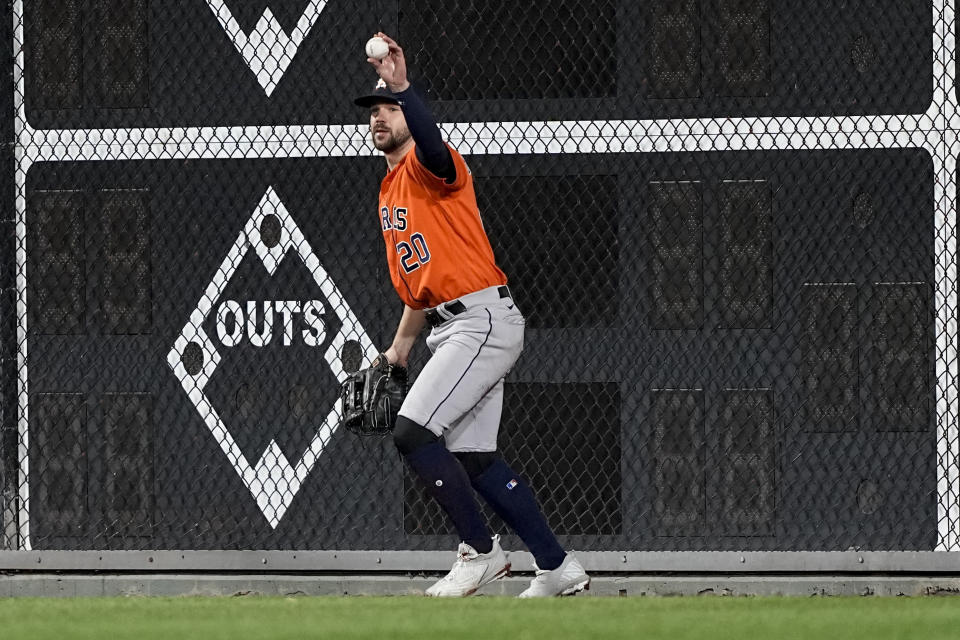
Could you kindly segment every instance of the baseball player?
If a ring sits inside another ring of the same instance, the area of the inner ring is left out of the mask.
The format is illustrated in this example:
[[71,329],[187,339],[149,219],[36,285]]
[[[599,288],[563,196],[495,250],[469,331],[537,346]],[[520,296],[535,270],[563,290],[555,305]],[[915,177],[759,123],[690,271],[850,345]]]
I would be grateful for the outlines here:
[[432,355],[410,390],[400,410],[393,435],[398,450],[451,519],[461,539],[457,559],[450,572],[425,592],[432,596],[465,596],[509,572],[510,564],[497,535],[491,536],[471,486],[522,539],[535,558],[536,577],[520,597],[569,595],[589,587],[590,580],[579,561],[561,547],[547,523],[530,488],[496,451],[505,377],[522,351],[525,321],[510,295],[505,274],[498,268],[478,211],[471,172],[459,153],[446,144],[425,102],[409,86],[403,49],[384,33],[377,33],[390,47],[384,59],[367,58],[381,78],[373,92],[353,101],[368,110],[372,144],[385,155],[388,171],[380,187],[378,212],[392,284],[405,305],[393,343],[384,353],[390,362],[406,366],[410,350],[425,324],[432,327],[426,343]]

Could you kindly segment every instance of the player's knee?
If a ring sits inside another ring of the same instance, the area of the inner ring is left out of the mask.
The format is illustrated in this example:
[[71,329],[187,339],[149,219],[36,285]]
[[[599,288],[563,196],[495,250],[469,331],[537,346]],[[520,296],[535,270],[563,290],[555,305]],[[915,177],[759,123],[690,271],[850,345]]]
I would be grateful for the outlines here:
[[398,415],[393,433],[393,437],[395,445],[402,455],[408,455],[422,446],[439,440],[438,436],[425,427],[404,416]]
[[494,451],[486,452],[478,452],[471,451],[467,452],[454,452],[454,454],[459,460],[471,479],[478,477],[483,473],[500,457],[498,452]]

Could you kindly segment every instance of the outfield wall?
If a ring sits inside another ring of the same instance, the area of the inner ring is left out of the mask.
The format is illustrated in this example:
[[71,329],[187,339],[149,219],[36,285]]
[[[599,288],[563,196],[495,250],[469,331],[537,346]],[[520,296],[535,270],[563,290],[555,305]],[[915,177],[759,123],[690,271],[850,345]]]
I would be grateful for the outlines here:
[[[859,2],[743,0],[492,2],[304,2],[43,0],[11,3],[0,39],[9,52],[0,162],[0,480],[0,568],[185,570],[440,570],[457,541],[449,524],[408,473],[388,440],[361,440],[339,429],[338,382],[389,344],[401,311],[387,278],[375,197],[385,166],[367,140],[366,116],[351,100],[376,82],[361,45],[377,29],[396,35],[450,142],[464,153],[475,178],[483,220],[528,325],[524,355],[507,378],[500,448],[531,482],[561,540],[602,571],[955,571],[960,525],[957,422],[956,163],[955,3],[898,0]],[[421,344],[412,357],[414,373],[428,355]]]

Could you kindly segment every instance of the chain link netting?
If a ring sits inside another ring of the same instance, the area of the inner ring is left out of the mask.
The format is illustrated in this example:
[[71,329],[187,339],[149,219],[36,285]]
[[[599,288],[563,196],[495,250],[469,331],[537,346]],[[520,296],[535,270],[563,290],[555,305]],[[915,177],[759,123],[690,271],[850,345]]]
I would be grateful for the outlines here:
[[[0,91],[15,118],[4,118],[0,331],[2,549],[451,549],[457,541],[449,522],[404,465],[389,439],[359,439],[338,428],[338,382],[390,345],[402,308],[389,283],[376,206],[385,164],[368,140],[367,114],[351,103],[377,81],[361,51],[367,37],[382,29],[403,45],[414,82],[471,168],[486,231],[527,324],[525,352],[506,380],[500,450],[530,482],[563,545],[580,550],[959,550],[957,398],[956,202],[957,113],[952,3],[911,0],[652,0],[445,1],[17,0],[0,31],[0,46],[13,53],[12,79]],[[429,355],[421,340],[410,358],[414,377]],[[524,547],[490,511],[507,549]]]

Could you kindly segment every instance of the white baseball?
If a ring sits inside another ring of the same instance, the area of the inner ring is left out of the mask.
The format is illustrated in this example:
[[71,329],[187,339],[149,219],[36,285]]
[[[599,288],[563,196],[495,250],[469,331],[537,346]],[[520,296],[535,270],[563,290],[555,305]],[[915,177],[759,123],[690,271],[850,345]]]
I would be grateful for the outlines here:
[[389,54],[389,47],[385,40],[379,36],[375,36],[368,40],[365,46],[365,52],[368,57],[378,59],[383,59]]

